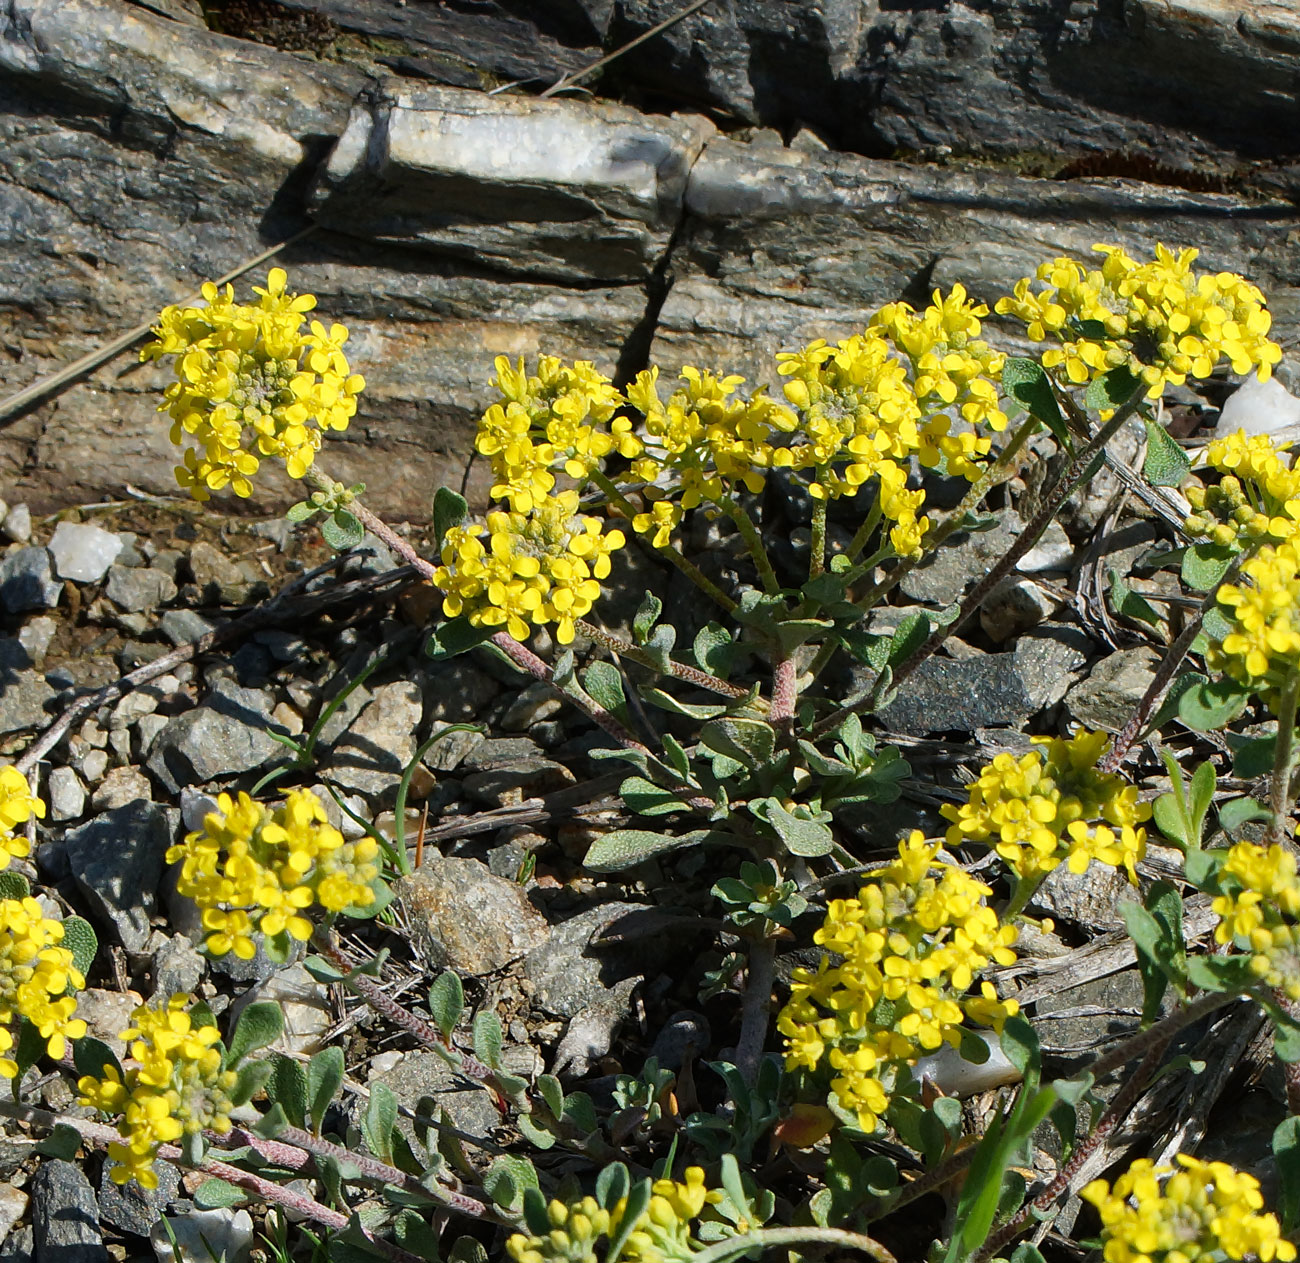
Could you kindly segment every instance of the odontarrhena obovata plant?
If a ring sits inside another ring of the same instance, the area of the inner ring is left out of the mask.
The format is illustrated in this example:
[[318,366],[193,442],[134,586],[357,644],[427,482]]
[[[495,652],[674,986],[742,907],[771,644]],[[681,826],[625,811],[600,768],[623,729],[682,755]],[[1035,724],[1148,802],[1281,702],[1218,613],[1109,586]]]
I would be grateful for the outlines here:
[[[947,1198],[929,1255],[946,1263],[1042,1259],[1021,1237],[1073,1192],[1096,1209],[1106,1259],[1293,1258],[1292,1225],[1265,1214],[1251,1177],[1186,1154],[1170,1169],[1141,1166],[1084,1189],[1079,1175],[1182,1031],[1240,995],[1269,1013],[1284,1062],[1299,1062],[1296,870],[1289,817],[1300,627],[1295,621],[1300,483],[1283,446],[1242,435],[1213,441],[1192,481],[1192,464],[1157,423],[1163,391],[1225,371],[1268,377],[1280,357],[1262,294],[1238,274],[1196,270],[1197,251],[1158,248],[1148,260],[1102,245],[1091,262],[1054,258],[990,305],[1042,351],[1031,359],[991,346],[986,305],[957,284],[921,308],[890,302],[835,344],[820,339],[778,352],[758,385],[715,365],[654,366],[618,383],[588,361],[498,359],[475,444],[493,473],[481,514],[448,489],[434,499],[434,561],[388,527],[357,487],[332,481],[321,440],[356,413],[363,384],[344,358],[345,329],[305,320],[315,304],[276,270],[249,306],[209,286],[199,307],[167,309],[145,357],[174,364],[164,405],[186,454],[177,479],[198,499],[226,487],[245,497],[268,457],[312,488],[290,518],[320,516],[327,541],[345,547],[371,529],[442,595],[427,651],[437,659],[489,645],[584,712],[606,738],[596,756],[630,764],[619,788],[624,820],[595,838],[583,861],[590,877],[614,882],[673,871],[708,884],[719,958],[702,991],[729,1025],[727,1056],[709,1057],[719,1107],[656,1061],[620,1079],[614,1110],[544,1074],[532,1084],[504,1070],[496,1013],[477,1014],[472,1053],[456,1046],[465,993],[454,972],[436,978],[423,1019],[333,949],[333,925],[382,910],[406,847],[343,837],[308,790],[291,789],[277,805],[231,794],[168,857],[201,914],[207,952],[279,960],[310,939],[320,977],[343,983],[486,1089],[520,1141],[465,1186],[432,1144],[395,1143],[387,1098],[373,1087],[362,1147],[323,1132],[324,1103],[341,1082],[341,1061],[319,1052],[306,1070],[249,1058],[275,1023],[265,1012],[236,1028],[224,1053],[214,1023],[181,999],[137,1018],[128,1065],[85,1072],[81,1096],[118,1120],[114,1177],[148,1180],[153,1159],[219,1161],[189,1135],[220,1132],[250,1108],[283,1169],[295,1145],[321,1165],[352,1155],[341,1181],[397,1190],[364,1227],[375,1248],[435,1258],[437,1224],[467,1216],[517,1263],[564,1259],[722,1262],[773,1247],[858,1251],[886,1263],[899,1211],[930,1191]],[[1189,491],[1180,573],[1204,605],[1168,650],[1162,676],[1119,737],[1091,729],[1037,733],[1028,752],[972,758],[968,782],[947,786],[942,839],[917,830],[868,850],[847,823],[899,798],[912,770],[872,720],[1023,556],[1132,418],[1147,425],[1147,478]],[[1143,980],[1143,1020],[1072,1079],[1046,1078],[1034,1020],[1011,978],[1030,903],[1056,868],[1083,875],[1099,864],[1121,871],[1135,895],[1122,905]],[[1271,804],[1220,809],[1225,828],[1263,811],[1272,836],[1206,847],[1215,769],[1208,762],[1188,777],[1166,745],[1170,790],[1151,803],[1120,767],[1185,653],[1206,664],[1179,681],[1162,713],[1221,728],[1249,703],[1274,715]],[[868,619],[906,574],[954,536],[985,525],[985,498],[1025,460],[1029,439],[1046,427],[1064,450],[1019,538],[949,611],[913,611],[885,633]],[[674,626],[651,591],[621,633],[601,623],[601,600],[633,547],[676,569],[708,613]],[[1010,1069],[980,1126],[924,1069],[944,1049],[973,1064],[997,1054]],[[765,503],[774,481],[800,492],[806,547],[777,549]],[[1182,940],[1184,891],[1208,894],[1217,922],[1213,955]],[[738,542],[730,569],[691,552],[700,516]],[[1149,829],[1184,854],[1183,872],[1154,881],[1145,863]],[[1056,1175],[1030,1187],[1024,1174],[1047,1126],[1063,1155]],[[931,502],[936,477],[959,479],[966,493],[946,515]],[[1281,1127],[1274,1157],[1295,1181],[1300,1138]],[[845,698],[830,683],[843,660],[855,662],[866,687]],[[0,824],[23,821],[21,795],[1,781]],[[1127,1075],[1113,1099],[1089,1095],[1097,1080]],[[535,1166],[520,1154],[529,1147],[566,1155]],[[765,1161],[779,1146],[802,1151],[793,1165]],[[806,951],[793,970],[777,967],[784,948]],[[222,1179],[246,1178],[233,1156]]]

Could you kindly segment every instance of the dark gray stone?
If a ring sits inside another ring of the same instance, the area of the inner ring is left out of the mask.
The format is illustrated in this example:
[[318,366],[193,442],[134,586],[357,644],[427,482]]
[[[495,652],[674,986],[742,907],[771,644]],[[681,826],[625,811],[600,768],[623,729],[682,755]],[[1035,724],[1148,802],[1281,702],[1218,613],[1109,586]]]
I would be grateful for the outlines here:
[[201,785],[216,778],[252,770],[271,760],[284,749],[267,734],[271,727],[283,731],[271,718],[272,703],[264,693],[219,680],[201,706],[170,720],[153,741],[147,767],[168,793],[176,794],[186,785]]
[[[414,1109],[422,1096],[431,1095],[446,1109],[454,1125],[474,1136],[487,1137],[501,1121],[489,1093],[477,1086],[467,1089],[456,1087],[463,1082],[438,1052],[429,1051],[406,1052],[393,1070],[371,1077],[370,1085],[381,1084],[391,1089],[401,1105]],[[410,1125],[406,1119],[399,1119],[398,1126],[409,1131]]]
[[1034,711],[1055,704],[1064,696],[1094,650],[1093,643],[1081,629],[1069,625],[1045,623],[1018,638],[1014,649],[1015,663],[1024,691]]
[[126,1185],[115,1184],[111,1179],[109,1163],[105,1163],[101,1174],[98,1195],[101,1222],[133,1236],[148,1238],[152,1228],[161,1218],[168,1205],[176,1199],[180,1191],[180,1173],[171,1163],[159,1162],[155,1164],[159,1182],[157,1189],[144,1189],[135,1180]]
[[1161,656],[1147,645],[1114,652],[1094,664],[1087,677],[1072,688],[1066,698],[1066,704],[1073,718],[1088,729],[1118,732],[1128,720],[1151,682]]
[[95,915],[128,951],[143,951],[151,931],[150,923],[167,850],[173,838],[167,815],[157,804],[135,801],[110,810],[65,835],[65,844],[71,871]]
[[140,568],[117,564],[110,567],[104,594],[122,610],[129,612],[147,612],[175,598],[177,590],[174,580],[164,571],[150,567]]
[[168,640],[176,647],[193,642],[215,629],[218,624],[189,609],[167,610],[159,619],[159,627]]
[[40,609],[52,608],[57,604],[62,591],[62,584],[53,576],[50,556],[46,548],[33,546],[18,549],[0,561],[0,608],[11,614]]
[[973,732],[977,727],[1021,724],[1035,708],[1025,693],[1013,652],[980,656],[960,661],[933,657],[922,663],[903,685],[897,697],[878,714],[889,729],[917,737],[947,731]]
[[104,1245],[99,1227],[99,1209],[93,1189],[80,1169],[72,1163],[60,1160],[45,1160],[40,1167],[31,1183],[31,1214],[35,1263],[109,1263],[109,1254]]
[[1010,548],[1023,529],[1023,524],[1014,509],[997,513],[997,524],[989,530],[955,535],[930,555],[926,562],[905,576],[899,584],[900,589],[913,600],[944,607],[957,600],[968,585],[983,576]]
[[682,1010],[672,1014],[657,1035],[648,1054],[656,1059],[661,1068],[679,1070],[688,1059],[696,1059],[707,1054],[711,1043],[711,1026],[705,1014],[689,1010]]
[[40,672],[29,669],[30,661],[27,652],[16,638],[2,638],[0,642],[0,734],[42,726],[51,718],[45,707],[56,697],[56,690],[50,686]]
[[621,917],[644,912],[644,906],[630,903],[612,902],[591,908],[551,927],[548,939],[525,958],[523,968],[524,979],[533,987],[532,999],[536,1006],[556,1016],[572,1018],[585,1010],[598,1009],[606,992],[632,977],[644,975],[657,956],[644,952],[650,940],[638,940],[640,963],[634,963],[631,953],[618,947],[594,948],[591,941]]

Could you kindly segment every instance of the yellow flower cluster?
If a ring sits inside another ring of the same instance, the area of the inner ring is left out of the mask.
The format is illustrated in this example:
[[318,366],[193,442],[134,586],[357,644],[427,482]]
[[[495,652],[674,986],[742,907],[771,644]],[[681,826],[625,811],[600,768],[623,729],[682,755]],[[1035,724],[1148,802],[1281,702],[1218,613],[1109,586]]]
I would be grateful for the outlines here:
[[1179,1153],[1176,1167],[1156,1166],[1148,1159],[1138,1159],[1111,1185],[1103,1179],[1088,1184],[1079,1195],[1097,1209],[1100,1220],[1105,1263],[1216,1263],[1224,1259],[1288,1263],[1296,1257],[1296,1247],[1282,1237],[1277,1219],[1272,1213],[1259,1214],[1263,1201],[1257,1179],[1224,1163],[1203,1161]]
[[1195,511],[1184,523],[1188,532],[1221,546],[1241,548],[1264,540],[1289,540],[1300,527],[1300,471],[1294,471],[1283,455],[1289,444],[1276,444],[1266,435],[1247,436],[1244,430],[1209,443],[1205,456],[1207,464],[1223,475],[1216,487],[1189,486],[1184,494]]
[[230,1131],[231,1095],[238,1077],[233,1070],[224,1069],[219,1030],[210,1024],[198,1025],[185,1010],[189,997],[175,994],[165,1006],[141,1006],[132,1015],[134,1026],[122,1032],[121,1038],[130,1042],[131,1065],[122,1076],[114,1066],[105,1066],[103,1079],[86,1075],[79,1080],[80,1103],[119,1118],[118,1128],[124,1142],[110,1144],[111,1179],[120,1185],[135,1179],[143,1188],[154,1189],[158,1183],[154,1162],[159,1146],[210,1129],[220,1134]]
[[377,844],[370,836],[349,843],[328,821],[321,801],[308,790],[289,791],[281,805],[271,810],[241,792],[236,800],[223,793],[218,800],[218,810],[206,816],[203,827],[167,851],[167,862],[182,864],[176,887],[181,894],[193,899],[200,908],[207,950],[216,956],[232,952],[240,959],[251,959],[256,953],[254,934],[307,941],[313,928],[305,913],[314,903],[335,914],[350,907],[365,908],[375,900],[373,885],[380,873]]
[[[703,1169],[695,1166],[685,1170],[683,1182],[663,1178],[653,1183],[651,1201],[632,1229],[620,1257],[638,1263],[686,1263],[700,1247],[691,1236],[692,1222],[703,1214],[706,1207],[722,1200],[721,1190],[708,1190]],[[553,1199],[546,1210],[552,1228],[544,1237],[516,1233],[507,1240],[506,1251],[515,1263],[596,1263],[598,1243],[618,1233],[623,1225],[626,1199],[621,1200],[612,1211],[600,1207],[589,1195],[570,1205]]]
[[1127,871],[1130,881],[1136,882],[1135,864],[1145,854],[1146,830],[1137,826],[1151,817],[1151,805],[1137,801],[1137,790],[1114,775],[1097,773],[1096,766],[1109,741],[1107,734],[1081,731],[1072,738],[1034,738],[1040,747],[1018,758],[1008,753],[998,754],[970,787],[966,805],[943,805],[941,812],[953,824],[946,835],[949,846],[968,841],[988,842],[1022,879],[1036,881],[1065,861],[1072,872],[1084,873],[1092,859]]
[[141,349],[142,360],[173,356],[176,381],[168,386],[161,409],[172,417],[171,442],[186,446],[175,476],[196,500],[207,500],[210,492],[229,486],[238,496],[247,497],[262,456],[282,459],[291,478],[302,478],[313,462],[324,432],[345,429],[354,414],[364,378],[351,372],[342,348],[349,334],[344,326],[313,321],[304,333],[305,313],[315,308],[315,297],[286,292],[287,273],[277,267],[269,272],[266,288],[253,287],[260,300],[254,305],[236,304],[232,286],[204,285],[202,307],[165,307],[154,330],[157,339]]
[[1221,584],[1215,598],[1232,627],[1221,639],[1211,639],[1206,653],[1207,664],[1261,695],[1269,706],[1276,706],[1278,694],[1288,675],[1300,666],[1300,546],[1293,539],[1274,547],[1266,546],[1242,564],[1241,572],[1250,582]]
[[1232,846],[1218,878],[1224,893],[1213,900],[1212,909],[1221,918],[1215,933],[1218,944],[1234,943],[1251,954],[1251,971],[1271,987],[1284,991],[1292,1000],[1300,1001],[1300,882],[1295,855],[1280,845],[1265,847],[1249,842],[1240,842]]
[[45,803],[32,794],[27,778],[11,765],[0,767],[0,868],[7,867],[11,858],[24,858],[30,853],[30,845],[26,835],[17,832],[18,826],[24,825],[34,816],[38,819],[44,819]]
[[1056,341],[1059,345],[1046,349],[1041,362],[1066,385],[1079,385],[1123,365],[1144,382],[1148,398],[1159,398],[1168,382],[1180,386],[1188,377],[1207,378],[1222,360],[1238,375],[1255,369],[1264,381],[1281,357],[1280,346],[1266,338],[1272,323],[1260,291],[1235,273],[1195,273],[1191,267],[1200,252],[1188,248],[1176,253],[1158,244],[1154,260],[1140,264],[1116,246],[1095,245],[1104,262],[1092,270],[1064,256],[1037,268],[1036,278],[1045,287],[1031,293],[1032,278],[1020,279],[1011,296],[998,300],[995,311],[1022,319],[1031,342]]
[[578,513],[579,493],[573,490],[534,499],[529,512],[495,511],[487,515],[486,526],[474,524],[449,528],[442,544],[440,565],[433,574],[433,583],[444,591],[443,611],[449,618],[465,614],[474,626],[488,628],[504,627],[514,640],[526,641],[532,626],[556,625],[556,640],[563,645],[573,641],[576,619],[584,618],[600,595],[600,581],[610,573],[610,554],[624,545],[625,536],[618,528],[602,533],[600,519]]
[[874,879],[855,899],[832,901],[814,942],[841,960],[835,965],[824,955],[816,972],[794,970],[790,998],[778,1017],[778,1028],[786,1039],[786,1068],[816,1070],[825,1064],[833,1073],[831,1090],[841,1107],[856,1114],[861,1129],[870,1133],[888,1105],[900,1064],[910,1064],[945,1042],[958,1046],[961,1028],[967,1021],[998,1028],[1019,1010],[1015,1000],[1000,1000],[991,982],[981,982],[978,993],[968,995],[979,973],[992,962],[1005,966],[1014,962],[1015,926],[1000,924],[996,912],[982,902],[992,891],[959,868],[937,859],[938,844],[928,844],[918,830],[900,844],[898,861],[869,875]]
[[65,934],[61,922],[44,916],[40,905],[34,898],[0,899],[0,1055],[0,1076],[12,1079],[19,1073],[17,1063],[7,1055],[15,1045],[9,1027],[24,1018],[36,1027],[51,1056],[59,1060],[66,1055],[66,1040],[81,1038],[86,1032],[86,1022],[75,1017],[76,1001],[72,993],[85,986],[84,976],[75,968],[72,952],[60,945]]

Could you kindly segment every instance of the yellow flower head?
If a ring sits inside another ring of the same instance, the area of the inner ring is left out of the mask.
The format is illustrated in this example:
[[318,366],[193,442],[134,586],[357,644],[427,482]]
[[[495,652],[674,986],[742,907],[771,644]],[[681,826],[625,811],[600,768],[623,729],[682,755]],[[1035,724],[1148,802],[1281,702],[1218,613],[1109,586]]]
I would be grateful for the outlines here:
[[1096,766],[1109,741],[1107,734],[1082,731],[1070,740],[1035,738],[1038,748],[1018,758],[1008,753],[998,754],[969,788],[967,804],[942,806],[942,814],[953,823],[946,837],[951,846],[966,841],[987,842],[1022,879],[1037,879],[1067,860],[1072,871],[1082,873],[1092,859],[1125,869],[1131,881],[1136,882],[1135,864],[1145,853],[1146,831],[1138,826],[1151,817],[1150,805],[1138,802],[1136,790],[1114,775],[1097,773]]
[[25,858],[30,852],[30,845],[26,836],[17,830],[32,818],[43,819],[45,815],[45,804],[32,793],[27,778],[11,765],[0,767],[0,868],[7,868],[10,858]]
[[1211,904],[1220,921],[1215,933],[1218,944],[1234,944],[1251,955],[1251,971],[1270,987],[1284,991],[1292,1000],[1300,1001],[1300,883],[1295,855],[1281,845],[1262,846],[1249,842],[1240,842],[1231,847],[1217,881],[1222,892]]
[[1111,1185],[1105,1180],[1094,1180],[1079,1195],[1095,1207],[1100,1218],[1105,1263],[1208,1263],[1216,1259],[1277,1261],[1288,1263],[1296,1257],[1296,1248],[1281,1236],[1276,1216],[1261,1212],[1263,1202],[1257,1179],[1222,1162],[1206,1162],[1179,1153],[1176,1167],[1154,1165],[1149,1159],[1138,1159]]
[[1206,463],[1222,475],[1219,484],[1206,487],[1191,485],[1184,492],[1194,511],[1184,523],[1188,532],[1218,545],[1239,548],[1262,542],[1289,541],[1300,523],[1300,472],[1294,470],[1286,456],[1288,444],[1275,444],[1268,435],[1247,436],[1242,430],[1233,435],[1214,440],[1206,449]]
[[1220,637],[1212,637],[1206,656],[1207,664],[1261,695],[1267,704],[1276,708],[1279,692],[1290,673],[1300,664],[1300,617],[1297,612],[1297,602],[1300,598],[1300,550],[1291,538],[1275,547],[1264,546],[1240,568],[1247,582],[1222,584],[1215,595],[1221,611],[1227,618],[1229,629]]
[[315,307],[315,297],[288,293],[286,272],[276,267],[269,272],[266,288],[253,287],[260,300],[251,305],[236,304],[232,287],[203,286],[203,306],[164,308],[152,340],[141,350],[141,359],[172,357],[176,380],[167,388],[161,409],[172,417],[171,441],[184,449],[176,473],[178,483],[199,501],[228,486],[240,497],[251,496],[252,482],[264,457],[280,458],[291,478],[302,478],[313,463],[324,432],[347,429],[365,379],[351,372],[342,348],[348,335],[344,326],[313,321],[305,332],[306,313]]
[[958,1046],[962,1028],[968,1021],[1000,1029],[1005,1019],[1019,1011],[1014,1000],[1001,1001],[987,980],[971,995],[979,974],[991,964],[1014,964],[1015,926],[1000,924],[996,913],[983,902],[992,891],[955,866],[937,858],[939,848],[916,831],[900,844],[898,859],[875,873],[856,899],[832,900],[814,942],[841,960],[833,966],[825,955],[817,971],[795,970],[789,999],[776,1023],[786,1040],[786,1066],[815,1071],[824,1066],[832,1072],[830,1090],[843,1109],[855,1113],[862,1130],[871,1131],[888,1105],[898,1069],[947,1043]]

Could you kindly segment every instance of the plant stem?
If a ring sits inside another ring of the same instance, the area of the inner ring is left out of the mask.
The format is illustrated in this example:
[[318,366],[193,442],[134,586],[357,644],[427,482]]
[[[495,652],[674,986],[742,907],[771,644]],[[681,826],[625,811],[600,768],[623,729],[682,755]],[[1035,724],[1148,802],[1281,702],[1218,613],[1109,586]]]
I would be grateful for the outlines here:
[[[619,656],[627,658],[657,673],[662,674],[657,661],[643,649],[583,619],[575,619],[575,626],[580,633]],[[697,668],[670,658],[670,676],[723,696],[738,699],[746,696],[748,691]]]
[[[667,546],[655,549],[697,587],[728,612],[734,611],[737,603],[706,576],[670,542]],[[637,514],[636,508],[607,476],[602,471],[594,470],[590,472],[591,481],[604,492],[610,501],[619,507],[627,519],[629,529],[633,529],[632,520]]]
[[762,1058],[767,1036],[771,1006],[771,997],[775,976],[775,941],[768,933],[751,940],[748,954],[746,987],[742,1004],[742,1021],[736,1049],[736,1065],[745,1083],[752,1086],[755,1081]]
[[[1139,408],[1146,389],[1141,383],[1086,446],[1081,449],[1061,474],[1036,513],[1012,546],[974,586],[962,600],[958,616],[951,624],[937,629],[912,656],[898,665],[893,674],[892,687],[898,687],[940,648],[949,635],[956,633],[967,618],[977,610],[995,587],[1012,571],[1054,518],[1065,501],[1082,482],[1110,440]],[[814,739],[835,727],[850,713],[857,713],[870,707],[871,696],[823,718],[813,730]]]
[[776,659],[773,680],[773,695],[769,716],[770,722],[788,735],[792,731],[797,699],[797,669],[794,655],[782,655]]
[[737,527],[757,568],[765,590],[770,596],[780,593],[780,584],[758,529],[743,505],[733,498],[727,498],[721,506]]
[[810,1227],[758,1229],[733,1237],[726,1238],[692,1255],[692,1263],[727,1263],[757,1247],[761,1250],[775,1246],[789,1246],[801,1244],[827,1244],[851,1251],[860,1251],[878,1263],[897,1263],[894,1255],[878,1242],[867,1236],[841,1229]]
[[810,581],[824,572],[827,534],[827,501],[823,498],[814,498],[811,522],[809,573]]
[[1295,725],[1298,695],[1300,695],[1300,670],[1293,666],[1288,673],[1282,688],[1277,713],[1277,733],[1275,741],[1275,757],[1270,786],[1270,801],[1271,821],[1264,841],[1280,846],[1290,833],[1288,822],[1291,797],[1290,788],[1297,757],[1297,744],[1295,740]]

